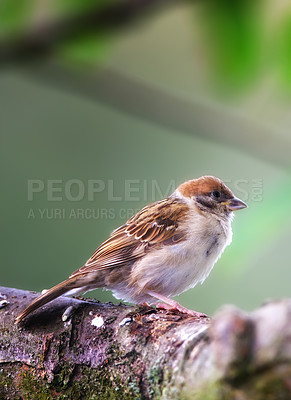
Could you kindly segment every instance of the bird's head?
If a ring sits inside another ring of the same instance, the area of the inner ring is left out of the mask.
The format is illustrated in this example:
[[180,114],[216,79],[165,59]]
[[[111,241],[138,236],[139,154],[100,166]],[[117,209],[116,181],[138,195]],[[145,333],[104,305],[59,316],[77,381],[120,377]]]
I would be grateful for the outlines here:
[[223,216],[229,216],[234,211],[247,207],[247,204],[235,196],[229,188],[218,178],[211,176],[205,176],[188,181],[180,185],[177,190],[180,196],[184,197],[187,202],[193,202],[200,210]]

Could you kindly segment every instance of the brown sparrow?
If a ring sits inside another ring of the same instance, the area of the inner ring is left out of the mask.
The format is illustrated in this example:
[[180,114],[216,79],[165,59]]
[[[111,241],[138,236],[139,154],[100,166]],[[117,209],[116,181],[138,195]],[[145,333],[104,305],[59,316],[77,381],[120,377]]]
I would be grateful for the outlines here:
[[169,297],[177,295],[193,287],[199,282],[203,282],[226,247],[231,243],[232,237],[231,223],[233,211],[248,207],[245,203],[234,196],[231,190],[220,180],[212,176],[203,177],[185,182],[178,187],[172,195],[165,199],[146,206],[122,226],[116,229],[105,242],[100,245],[89,260],[66,280],[48,290],[33,301],[16,319],[16,324],[33,311],[61,295],[72,295],[103,287],[112,291],[116,298],[139,304],[143,303],[156,304],[158,300],[164,302],[164,308],[173,308],[197,317],[201,314],[188,310]]

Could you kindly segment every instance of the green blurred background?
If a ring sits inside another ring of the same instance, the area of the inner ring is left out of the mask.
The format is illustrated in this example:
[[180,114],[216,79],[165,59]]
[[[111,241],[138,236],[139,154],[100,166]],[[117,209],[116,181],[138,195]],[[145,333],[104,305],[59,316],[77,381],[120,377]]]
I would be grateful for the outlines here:
[[[291,6],[285,1],[165,1],[39,1],[0,0],[0,66],[1,196],[1,285],[36,290],[50,287],[64,279],[87,260],[98,245],[136,210],[167,195],[172,188],[185,180],[211,173],[225,180],[237,195],[249,204],[249,208],[238,212],[233,223],[233,243],[225,252],[204,284],[181,295],[178,300],[185,306],[211,314],[223,304],[231,303],[248,310],[258,306],[266,299],[290,296],[291,271],[289,258],[291,178],[290,169],[291,139],[290,134],[291,112]],[[101,300],[114,300],[110,293],[99,290],[91,294]],[[89,180],[96,180],[97,193],[88,192]],[[38,184],[41,191],[32,193],[28,186]]]

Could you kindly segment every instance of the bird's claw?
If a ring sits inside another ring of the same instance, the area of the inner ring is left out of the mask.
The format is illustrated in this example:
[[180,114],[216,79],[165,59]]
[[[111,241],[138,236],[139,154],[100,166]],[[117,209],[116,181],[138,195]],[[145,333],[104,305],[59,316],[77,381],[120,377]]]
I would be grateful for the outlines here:
[[171,305],[163,303],[158,303],[157,302],[156,307],[160,309],[171,310],[175,311],[176,310],[184,314],[186,314],[196,318],[197,319],[203,318],[207,318],[209,317],[205,314],[188,309],[187,308],[182,306],[179,304]]

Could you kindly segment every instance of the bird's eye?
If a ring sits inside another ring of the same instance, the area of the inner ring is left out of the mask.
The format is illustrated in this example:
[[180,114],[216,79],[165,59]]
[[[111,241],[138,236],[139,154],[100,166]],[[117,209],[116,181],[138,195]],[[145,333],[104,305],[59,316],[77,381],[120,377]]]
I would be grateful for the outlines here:
[[219,199],[221,197],[221,193],[219,191],[215,190],[211,192],[211,196],[216,199]]

